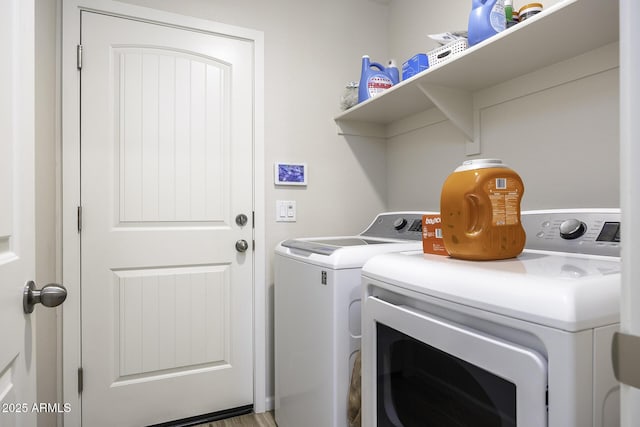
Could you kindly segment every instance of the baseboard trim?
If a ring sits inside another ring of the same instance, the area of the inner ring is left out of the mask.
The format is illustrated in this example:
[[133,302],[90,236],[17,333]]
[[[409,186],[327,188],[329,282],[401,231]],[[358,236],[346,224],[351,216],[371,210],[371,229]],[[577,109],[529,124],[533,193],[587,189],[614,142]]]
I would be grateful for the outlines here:
[[268,396],[265,401],[265,412],[273,411],[275,408],[275,400],[273,396]]

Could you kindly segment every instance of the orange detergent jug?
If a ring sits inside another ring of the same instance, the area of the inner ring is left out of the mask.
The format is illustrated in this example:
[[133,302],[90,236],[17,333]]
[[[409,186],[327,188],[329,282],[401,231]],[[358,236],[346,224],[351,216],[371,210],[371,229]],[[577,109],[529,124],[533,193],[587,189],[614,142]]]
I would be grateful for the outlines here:
[[442,226],[443,244],[451,257],[470,260],[495,260],[515,257],[522,252],[527,237],[520,221],[520,205],[524,190],[523,182],[517,173],[497,159],[476,159],[466,161],[447,178],[442,188],[440,205]]

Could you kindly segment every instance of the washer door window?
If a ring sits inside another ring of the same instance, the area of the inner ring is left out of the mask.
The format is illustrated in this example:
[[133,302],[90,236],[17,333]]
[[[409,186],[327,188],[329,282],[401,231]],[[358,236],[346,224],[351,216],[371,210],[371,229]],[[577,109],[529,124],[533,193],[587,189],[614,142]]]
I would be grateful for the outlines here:
[[376,329],[376,397],[377,427],[471,426],[476,427],[499,427],[520,426],[543,427],[547,425],[546,395],[547,376],[545,359],[534,351],[415,310],[405,306],[398,306],[370,297],[368,302],[375,313]]

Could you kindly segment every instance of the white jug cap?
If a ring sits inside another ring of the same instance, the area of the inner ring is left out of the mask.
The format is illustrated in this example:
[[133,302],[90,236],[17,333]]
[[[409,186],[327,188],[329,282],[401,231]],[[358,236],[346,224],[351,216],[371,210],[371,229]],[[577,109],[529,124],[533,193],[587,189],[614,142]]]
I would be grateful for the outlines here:
[[471,170],[487,168],[509,168],[499,159],[472,159],[472,160],[463,161],[462,165],[455,169],[455,172],[458,172]]

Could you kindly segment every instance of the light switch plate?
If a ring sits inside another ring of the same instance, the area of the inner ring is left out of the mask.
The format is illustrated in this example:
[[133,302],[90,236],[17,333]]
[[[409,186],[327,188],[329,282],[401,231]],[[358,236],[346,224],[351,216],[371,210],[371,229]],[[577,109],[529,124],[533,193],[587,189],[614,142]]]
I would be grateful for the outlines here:
[[297,212],[296,205],[296,201],[276,200],[276,222],[296,222]]

